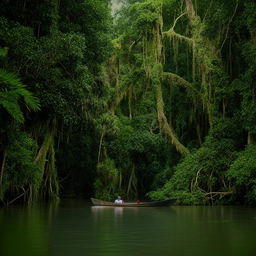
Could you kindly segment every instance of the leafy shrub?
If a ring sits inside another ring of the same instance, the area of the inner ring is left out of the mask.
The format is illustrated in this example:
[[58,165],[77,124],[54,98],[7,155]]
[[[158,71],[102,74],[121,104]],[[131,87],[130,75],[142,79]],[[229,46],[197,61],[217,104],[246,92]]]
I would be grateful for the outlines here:
[[176,166],[174,175],[171,178],[161,189],[149,193],[150,198],[159,200],[162,199],[177,198],[184,204],[206,204],[206,193],[212,191],[220,191],[225,190],[223,182],[225,172],[229,167],[235,158],[234,142],[229,139],[224,139],[218,140],[212,137],[207,137],[206,141],[202,147],[196,151],[186,156],[181,163]]
[[8,154],[7,155],[6,168],[4,174],[3,191],[3,195],[9,191],[13,190],[17,192],[28,188],[28,186],[33,184],[35,187],[39,187],[41,183],[40,174],[40,170],[34,162],[34,157],[37,147],[35,141],[27,134],[21,131],[17,130],[18,131],[13,132],[8,136],[11,142],[7,150]]
[[251,204],[255,204],[256,202],[256,145],[249,145],[246,149],[238,154],[238,158],[234,161],[227,173],[227,176],[234,185],[236,186],[238,194],[244,194],[244,196],[247,202]]
[[116,170],[115,164],[113,160],[109,158],[106,158],[105,160],[97,165],[97,177],[94,184],[95,192],[96,190],[95,196],[98,198],[106,200],[112,200],[115,195],[118,185],[119,172],[117,168]]

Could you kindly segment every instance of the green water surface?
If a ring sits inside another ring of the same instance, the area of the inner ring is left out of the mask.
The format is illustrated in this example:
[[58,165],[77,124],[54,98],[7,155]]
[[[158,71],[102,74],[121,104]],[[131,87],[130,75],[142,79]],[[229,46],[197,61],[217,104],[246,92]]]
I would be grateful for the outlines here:
[[146,255],[163,256],[168,255],[183,256],[256,256],[256,209],[243,207],[185,207],[179,206],[152,208],[130,208],[92,207],[88,202],[78,201],[64,201],[57,205],[25,207],[13,207],[6,209],[0,209],[0,256],[7,256],[133,256]]

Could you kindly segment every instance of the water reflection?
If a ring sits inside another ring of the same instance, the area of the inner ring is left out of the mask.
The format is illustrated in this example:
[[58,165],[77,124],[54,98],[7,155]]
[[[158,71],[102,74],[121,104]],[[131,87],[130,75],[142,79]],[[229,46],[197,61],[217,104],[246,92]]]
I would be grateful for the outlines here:
[[123,216],[123,211],[125,210],[121,207],[117,207],[115,208],[114,209],[114,213],[115,217],[118,217]]
[[117,217],[121,217],[123,216],[125,211],[127,212],[129,211],[135,213],[136,213],[141,209],[137,207],[128,207],[130,208],[121,207],[103,206],[92,206],[91,209],[91,211],[94,217],[98,216],[100,214],[104,215],[108,213],[113,213],[114,215],[112,216]]
[[244,255],[249,256],[255,256],[255,244],[254,233],[256,226],[255,214],[256,210],[252,208],[230,207],[174,207],[152,208],[92,207],[82,202],[67,202],[60,205],[40,206],[29,208],[16,208],[0,209],[0,256],[7,256],[68,256],[72,255],[79,256],[112,256],[167,255],[171,254],[175,256],[213,256],[217,255],[234,256]]
[[5,209],[0,210],[0,255],[7,256],[14,256],[18,255],[25,256],[49,256],[49,246],[50,228],[55,214],[58,208],[58,204],[50,204],[46,206],[21,207],[12,207]]

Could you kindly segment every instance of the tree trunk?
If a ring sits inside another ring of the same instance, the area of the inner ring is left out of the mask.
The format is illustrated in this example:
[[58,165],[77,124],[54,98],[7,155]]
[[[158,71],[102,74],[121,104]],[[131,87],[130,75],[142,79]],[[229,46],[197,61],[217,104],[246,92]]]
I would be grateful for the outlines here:
[[[202,99],[206,107],[208,116],[208,121],[211,128],[213,124],[214,106],[214,97],[215,93],[214,88],[214,83],[217,83],[217,81],[213,80],[212,69],[212,65],[210,60],[219,60],[218,53],[217,49],[214,43],[207,38],[202,34],[202,28],[204,25],[200,18],[196,13],[193,4],[192,0],[186,0],[186,8],[187,12],[192,28],[191,33],[192,31],[191,37],[193,41],[193,57],[195,60],[193,65],[193,69],[195,69],[195,64],[198,71],[197,73],[200,80],[202,91]],[[219,76],[218,69],[215,73]],[[214,68],[221,68],[220,66]]]
[[254,134],[253,134],[250,132],[248,132],[247,143],[249,145],[254,143],[255,141]]
[[3,157],[2,162],[0,176],[0,199],[2,196],[3,188],[2,184],[3,180],[3,176],[6,162],[7,156],[7,149],[5,149],[3,153]]
[[[176,147],[177,151],[183,154],[189,152],[185,146],[181,143],[175,133],[171,124],[170,125],[164,111],[164,102],[162,92],[162,79],[164,75],[163,68],[164,59],[163,48],[163,30],[162,6],[160,3],[157,10],[159,16],[153,27],[151,32],[147,35],[145,37],[143,41],[143,45],[144,63],[145,72],[150,80],[151,80],[151,84],[155,87],[155,94],[157,106],[157,111],[158,119],[160,127],[170,142]],[[147,62],[148,59],[152,61]]]
[[48,198],[54,198],[58,197],[58,190],[57,171],[55,165],[55,153],[54,148],[55,142],[55,138],[57,126],[57,122],[55,119],[46,124],[44,134],[44,140],[38,152],[34,161],[37,165],[41,171],[39,179],[40,184],[32,184],[32,188],[30,191],[32,197],[33,194],[33,199],[36,199],[39,194],[42,196],[48,196]]
[[103,128],[102,134],[101,134],[99,146],[98,155],[98,164],[100,162],[101,150],[103,142],[103,140],[105,132],[105,128]]
[[190,18],[193,18],[191,19],[195,18],[196,14],[195,13],[194,7],[192,1],[193,0],[186,0],[186,6],[187,12]]
[[137,193],[137,178],[135,172],[135,165],[133,164],[129,180],[127,191],[127,195],[129,198],[129,196],[132,192],[134,195],[134,197]]
[[188,149],[179,141],[175,133],[174,132],[172,127],[171,124],[169,124],[164,112],[164,105],[162,92],[161,85],[160,83],[157,87],[156,91],[157,91],[156,95],[157,99],[157,107],[158,119],[162,130],[163,130],[167,137],[170,142],[174,145],[175,145],[177,151],[181,153],[181,154],[185,154],[189,153]]

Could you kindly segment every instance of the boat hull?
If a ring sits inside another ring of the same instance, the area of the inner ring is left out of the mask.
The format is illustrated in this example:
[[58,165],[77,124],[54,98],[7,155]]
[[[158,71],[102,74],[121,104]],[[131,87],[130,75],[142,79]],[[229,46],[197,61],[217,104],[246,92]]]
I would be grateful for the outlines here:
[[148,202],[143,202],[137,203],[129,202],[121,204],[117,204],[112,202],[105,201],[93,198],[91,198],[92,204],[95,206],[104,206],[121,207],[154,207],[169,206],[173,205],[176,203],[176,199],[166,200],[162,201]]

